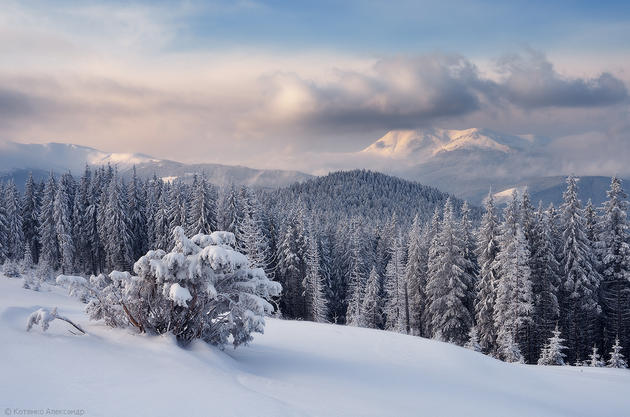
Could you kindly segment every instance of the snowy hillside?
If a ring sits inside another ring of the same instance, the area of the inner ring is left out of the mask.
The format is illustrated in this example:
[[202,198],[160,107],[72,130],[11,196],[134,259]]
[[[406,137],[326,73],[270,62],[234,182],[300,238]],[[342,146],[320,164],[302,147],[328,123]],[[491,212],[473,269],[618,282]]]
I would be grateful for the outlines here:
[[[86,321],[81,303],[65,294],[64,290],[54,287],[38,292],[22,289],[21,280],[0,277],[0,321],[2,370],[0,390],[1,405],[15,414],[22,409],[82,410],[89,416],[370,416],[618,416],[627,414],[629,407],[630,371],[600,368],[544,367],[507,364],[459,347],[425,339],[381,331],[295,321],[268,320],[265,335],[258,335],[250,346],[222,351],[197,341],[186,349],[179,348],[170,337],[135,336],[129,329],[111,329],[100,323]],[[54,321],[46,334],[39,329],[25,331],[26,319],[36,308],[55,307],[85,328],[90,335],[76,336],[69,333],[67,323]]]
[[311,178],[310,175],[295,171],[271,170],[262,170],[239,166],[233,166],[218,164],[186,164],[170,160],[160,159],[137,153],[104,152],[93,148],[71,144],[58,143],[36,144],[25,144],[13,142],[0,143],[0,179],[13,178],[16,183],[22,184],[28,173],[32,171],[36,180],[44,179],[50,170],[60,174],[70,171],[75,174],[83,172],[85,165],[100,166],[110,164],[116,167],[123,176],[129,176],[135,165],[139,175],[148,178],[154,175],[173,180],[179,178],[186,182],[191,181],[194,173],[204,172],[215,185],[233,184],[275,188]]

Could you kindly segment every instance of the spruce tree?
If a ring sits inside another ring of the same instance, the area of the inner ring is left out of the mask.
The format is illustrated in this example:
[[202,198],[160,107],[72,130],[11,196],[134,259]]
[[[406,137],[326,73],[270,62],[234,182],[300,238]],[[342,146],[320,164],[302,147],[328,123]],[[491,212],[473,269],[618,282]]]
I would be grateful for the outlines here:
[[381,287],[380,279],[376,269],[373,265],[365,288],[365,292],[362,307],[365,327],[372,328],[380,328],[382,323],[382,303],[380,287]]
[[627,213],[628,209],[627,194],[623,191],[621,179],[614,177],[611,183],[610,189],[607,193],[608,198],[603,207],[603,215],[598,228],[600,232],[599,237],[602,263],[601,302],[603,311],[604,335],[605,340],[610,342],[605,345],[610,346],[613,338],[617,338],[623,348],[630,348],[630,235],[628,228]]
[[110,182],[108,190],[107,206],[105,208],[107,222],[105,226],[106,233],[104,234],[106,259],[106,269],[110,270],[129,271],[133,264],[131,226],[127,211],[128,207],[123,185],[116,176]]
[[484,352],[491,352],[496,346],[496,331],[494,319],[494,309],[496,294],[496,287],[498,276],[497,268],[495,261],[499,251],[499,222],[492,192],[490,191],[485,202],[485,211],[477,237],[477,247],[476,252],[480,268],[479,279],[476,285],[475,314],[477,330],[479,337],[479,342]]
[[[516,192],[514,192],[510,201],[504,211],[504,220],[501,226],[500,250],[493,265],[498,270],[498,278],[496,284],[496,297],[494,309],[494,320],[497,331],[497,345],[500,356],[507,361],[515,361],[513,342],[519,346],[519,352],[528,353],[528,349],[530,340],[533,310],[533,297],[532,292],[529,249],[521,227],[520,209]],[[524,359],[531,362],[534,358],[528,357]]]
[[303,285],[304,289],[304,294],[306,298],[307,318],[312,321],[319,322],[327,322],[327,301],[325,295],[325,283],[320,272],[320,261],[317,238],[311,225],[308,238],[308,246],[306,256],[306,274]]
[[39,237],[39,208],[40,204],[38,188],[34,181],[32,173],[29,173],[29,176],[26,182],[24,192],[22,203],[23,232],[25,243],[29,248],[34,263],[37,263],[39,259],[40,244]]
[[350,224],[351,235],[351,239],[349,251],[349,280],[347,288],[347,302],[346,323],[350,325],[359,326],[364,326],[363,309],[362,311],[365,282],[365,275],[364,256],[365,252],[363,234],[361,224],[358,219],[353,219]]
[[626,360],[624,358],[623,354],[621,354],[622,347],[618,338],[617,337],[610,353],[610,358],[607,366],[611,368],[622,368],[624,369],[628,367]]
[[482,352],[483,350],[479,342],[478,332],[476,326],[472,326],[468,334],[468,340],[465,345],[466,348],[472,350],[476,352]]
[[385,284],[386,296],[385,306],[386,328],[392,330],[402,333],[409,333],[409,309],[408,286],[405,277],[405,268],[403,256],[402,237],[399,235],[392,240],[392,245],[390,249],[390,259],[386,268]]
[[132,244],[131,249],[131,256],[134,261],[138,259],[148,251],[148,235],[146,211],[146,203],[147,197],[142,182],[138,179],[134,165],[132,178],[127,188],[128,215],[130,226],[130,235]]
[[545,342],[552,334],[554,328],[557,324],[559,317],[558,289],[560,284],[560,267],[556,258],[552,228],[552,220],[543,209],[541,202],[533,220],[534,224],[530,235],[531,249],[530,267],[531,271],[532,288],[534,300],[534,355],[540,356],[540,352]]
[[567,356],[569,361],[573,361],[578,357],[584,357],[587,353],[588,349],[595,341],[597,317],[601,310],[597,298],[600,278],[596,268],[596,262],[593,251],[593,244],[586,235],[584,213],[577,195],[577,179],[571,175],[567,180],[567,189],[564,194],[564,202],[561,208],[562,254],[562,262],[563,274],[560,293],[562,318],[561,327],[563,333],[567,339],[568,351]]
[[559,336],[561,333],[556,324],[555,330],[552,331],[552,335],[542,349],[540,357],[538,361],[538,365],[544,365],[565,366],[564,358],[567,356],[562,351],[566,349],[563,343],[565,340]]
[[74,260],[74,245],[72,237],[72,219],[71,215],[72,211],[72,182],[65,174],[61,179],[59,186],[55,195],[55,199],[53,205],[53,217],[59,246],[60,258],[60,266],[63,274],[65,274],[73,272]]
[[415,215],[409,234],[407,250],[407,258],[405,274],[405,280],[408,286],[409,297],[410,325],[413,334],[422,336],[424,325],[422,321],[426,300],[427,262],[428,251],[426,247],[423,243],[423,239],[419,216]]
[[199,176],[195,175],[192,187],[193,191],[190,212],[188,230],[191,235],[199,233],[208,234],[216,230],[218,226],[217,222],[216,191],[212,185],[208,183],[205,175]]
[[427,286],[428,310],[432,337],[460,345],[465,344],[469,330],[473,323],[472,316],[467,304],[469,288],[473,279],[468,273],[470,266],[464,255],[464,243],[455,218],[452,203],[450,197],[445,204],[443,218],[437,235],[432,243],[429,255],[428,279]]
[[21,259],[23,252],[24,239],[23,230],[23,221],[20,195],[14,182],[11,179],[5,188],[4,201],[4,209],[7,225],[7,255],[10,259],[15,260]]
[[7,220],[6,213],[4,197],[4,184],[0,181],[0,263],[3,263],[8,260],[9,252],[9,228]]
[[60,254],[59,244],[57,230],[55,222],[55,199],[57,192],[57,184],[51,171],[43,191],[41,209],[39,213],[39,220],[40,228],[39,232],[41,245],[40,262],[49,269],[54,271],[58,269],[61,255]]
[[306,264],[304,256],[306,252],[306,240],[303,215],[299,209],[294,209],[290,217],[287,221],[282,239],[279,247],[278,260],[278,278],[282,285],[283,289],[283,296],[280,301],[280,308],[284,316],[292,319],[305,318],[306,314],[306,304],[304,295],[303,282],[306,272]]
[[594,345],[590,354],[588,362],[587,361],[588,366],[593,367],[604,367],[605,365],[598,352],[598,348]]

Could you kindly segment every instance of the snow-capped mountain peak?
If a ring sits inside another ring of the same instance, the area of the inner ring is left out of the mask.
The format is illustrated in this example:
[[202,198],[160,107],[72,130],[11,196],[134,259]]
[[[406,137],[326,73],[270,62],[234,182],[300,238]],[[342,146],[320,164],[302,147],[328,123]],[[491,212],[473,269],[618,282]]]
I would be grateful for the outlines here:
[[462,130],[454,130],[433,128],[431,129],[409,130],[398,130],[390,131],[371,145],[364,149],[361,153],[396,159],[411,159],[415,162],[420,162],[441,153],[462,150],[477,150],[492,151],[506,154],[512,152],[528,149],[538,142],[538,138],[531,136],[517,136],[498,133],[487,129],[473,128]]

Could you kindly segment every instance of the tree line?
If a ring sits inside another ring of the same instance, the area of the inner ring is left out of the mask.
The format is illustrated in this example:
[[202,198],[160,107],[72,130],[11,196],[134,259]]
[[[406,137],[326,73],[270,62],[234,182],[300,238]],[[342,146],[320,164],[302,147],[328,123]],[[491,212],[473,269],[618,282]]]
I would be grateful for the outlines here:
[[[291,194],[232,186],[217,188],[203,175],[193,175],[190,183],[164,181],[159,178],[142,179],[135,175],[124,181],[110,166],[86,170],[79,179],[68,173],[57,178],[52,174],[41,185],[29,177],[21,194],[12,182],[2,185],[0,203],[0,261],[5,262],[5,271],[34,268],[33,274],[44,280],[58,272],[96,275],[103,272],[132,270],[133,263],[151,249],[172,250],[175,243],[171,230],[180,225],[189,236],[223,230],[234,233],[237,249],[248,257],[251,268],[260,268],[283,285],[282,295],[275,298],[275,313],[286,318],[329,322],[384,329],[437,339],[461,345],[474,343],[480,350],[503,360],[537,363],[557,326],[566,343],[566,359],[571,363],[587,360],[594,348],[608,352],[619,338],[619,349],[630,349],[630,253],[627,218],[627,198],[620,180],[613,178],[606,203],[601,207],[583,206],[577,196],[578,179],[569,176],[562,206],[534,207],[526,191],[521,197],[515,193],[500,214],[490,192],[480,220],[478,209],[430,188],[405,184],[401,180],[365,171],[339,173],[289,188]],[[406,197],[400,200],[378,197],[397,190]],[[413,206],[407,196],[417,197]]]

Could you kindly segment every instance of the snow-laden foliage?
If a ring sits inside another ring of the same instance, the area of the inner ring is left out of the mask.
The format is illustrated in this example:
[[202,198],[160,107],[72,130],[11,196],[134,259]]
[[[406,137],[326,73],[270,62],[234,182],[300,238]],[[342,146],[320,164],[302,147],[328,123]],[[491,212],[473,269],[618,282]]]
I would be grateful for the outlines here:
[[272,312],[273,308],[267,300],[280,294],[281,284],[269,280],[261,268],[249,268],[248,258],[234,249],[234,235],[226,232],[214,232],[208,235],[198,234],[189,239],[180,226],[173,230],[175,246],[169,254],[162,250],[151,250],[134,264],[134,276],[128,272],[113,271],[107,276],[92,276],[89,281],[79,277],[60,275],[57,281],[72,288],[84,288],[93,295],[86,309],[93,320],[103,319],[110,326],[134,325],[140,331],[154,334],[173,333],[182,344],[198,338],[209,343],[222,346],[230,342],[235,346],[251,341],[253,332],[263,332],[265,315]]
[[622,347],[619,342],[619,338],[616,338],[615,342],[610,353],[610,357],[607,363],[607,366],[613,368],[622,368],[624,369],[628,367],[628,365],[625,359],[623,354],[621,353]]
[[560,337],[560,332],[556,324],[555,330],[552,331],[552,335],[544,346],[541,351],[541,355],[538,361],[538,365],[550,365],[561,366],[565,365],[564,359],[566,356],[562,351],[566,349],[566,346],[562,343],[566,340]]
[[591,353],[589,356],[589,360],[587,361],[587,365],[591,367],[604,367],[605,365],[604,361],[602,360],[601,356],[598,352],[598,348],[595,346],[593,346]]

